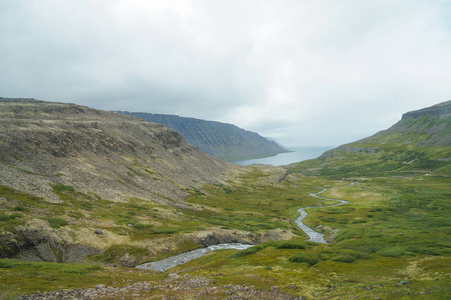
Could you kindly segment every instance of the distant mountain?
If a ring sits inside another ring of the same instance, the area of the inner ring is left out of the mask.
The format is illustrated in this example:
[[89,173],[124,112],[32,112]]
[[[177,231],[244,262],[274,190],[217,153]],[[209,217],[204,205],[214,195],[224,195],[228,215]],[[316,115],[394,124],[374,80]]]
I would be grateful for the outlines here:
[[438,174],[451,175],[451,100],[430,107],[405,113],[400,121],[391,127],[372,136],[355,142],[343,145],[335,149],[326,152],[316,159],[290,165],[289,169],[293,172],[300,172],[307,175],[324,175],[333,177],[374,176],[391,174],[401,176],[421,172],[431,172]]
[[267,139],[254,132],[247,131],[231,124],[212,121],[208,121],[192,118],[182,117],[174,115],[143,113],[141,112],[122,112],[120,113],[129,114],[141,118],[147,121],[161,124],[176,131],[182,135],[187,142],[197,147],[201,150],[222,160],[229,161],[234,161],[273,156],[280,153],[289,152],[274,142]]

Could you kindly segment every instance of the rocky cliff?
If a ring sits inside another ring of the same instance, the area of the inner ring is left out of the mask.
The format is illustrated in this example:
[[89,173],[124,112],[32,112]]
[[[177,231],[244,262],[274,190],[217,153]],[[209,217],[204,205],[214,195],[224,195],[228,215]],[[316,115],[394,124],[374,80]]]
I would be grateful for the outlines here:
[[145,113],[135,112],[123,112],[143,119],[150,122],[154,122],[162,124],[178,132],[184,137],[186,141],[203,151],[225,161],[234,161],[272,156],[280,153],[289,152],[275,143],[264,138],[257,133],[244,130],[234,125],[218,122],[182,117],[171,115]]
[[402,117],[402,120],[409,119],[411,119],[423,117],[442,117],[447,115],[451,115],[451,100],[449,101],[443,102],[430,107],[405,113]]

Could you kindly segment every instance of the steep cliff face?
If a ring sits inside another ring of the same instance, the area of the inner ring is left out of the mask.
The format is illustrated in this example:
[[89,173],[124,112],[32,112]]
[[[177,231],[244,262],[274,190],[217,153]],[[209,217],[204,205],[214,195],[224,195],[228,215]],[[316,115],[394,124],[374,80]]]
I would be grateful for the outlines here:
[[430,107],[405,113],[402,117],[402,120],[407,119],[413,119],[423,117],[442,117],[451,115],[451,100],[449,101],[443,102]]
[[143,119],[147,121],[162,124],[178,132],[184,137],[186,141],[203,151],[225,161],[233,161],[272,156],[281,153],[288,152],[282,148],[274,142],[268,140],[253,132],[247,131],[231,124],[181,117],[173,115],[154,114],[134,112],[123,112]]
[[317,159],[290,166],[291,171],[302,172],[306,174],[327,175],[338,177],[369,175],[385,175],[390,172],[399,175],[404,175],[417,172],[433,172],[437,174],[444,174],[451,175],[450,153],[451,139],[451,100],[430,107],[405,113],[401,120],[388,129],[377,133],[372,136],[352,143],[346,144],[325,153]]

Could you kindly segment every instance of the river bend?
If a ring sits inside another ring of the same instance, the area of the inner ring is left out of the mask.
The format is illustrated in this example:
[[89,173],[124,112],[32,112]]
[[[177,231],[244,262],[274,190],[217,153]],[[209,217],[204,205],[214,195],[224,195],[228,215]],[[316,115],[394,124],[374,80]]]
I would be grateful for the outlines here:
[[[337,206],[345,204],[349,202],[349,201],[323,197],[319,195],[327,190],[326,188],[319,192],[315,193],[308,194],[311,196],[326,200],[338,201],[339,202],[328,206],[311,206],[298,209],[300,215],[295,221],[299,228],[305,232],[310,238],[309,241],[320,243],[327,244],[327,242],[324,238],[323,234],[316,231],[309,227],[303,223],[303,219],[308,215],[305,209],[318,208],[325,208]],[[354,186],[354,183],[349,184]]]
[[[136,268],[154,270],[163,272],[171,268],[202,256],[206,253],[216,250],[225,249],[231,249],[244,250],[255,245],[235,243],[229,244],[219,244],[197,249],[177,255],[158,261],[143,264],[136,266]],[[298,209],[300,216],[295,221],[299,228],[305,232],[310,237],[309,241],[326,244],[323,234],[316,231],[304,224],[303,220],[307,215],[306,209],[317,208],[323,208],[332,207],[348,203],[347,201],[319,196],[319,195],[327,190],[326,188],[319,192],[308,194],[311,196],[326,200],[338,201],[339,202],[328,206],[311,206]],[[354,186],[354,183],[349,184]]]

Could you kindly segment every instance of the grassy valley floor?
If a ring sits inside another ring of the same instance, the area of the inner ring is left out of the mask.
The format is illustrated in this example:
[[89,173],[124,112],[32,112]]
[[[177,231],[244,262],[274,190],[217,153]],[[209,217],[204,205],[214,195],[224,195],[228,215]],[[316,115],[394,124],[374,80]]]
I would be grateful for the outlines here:
[[[449,216],[451,193],[449,177],[421,175],[406,177],[366,177],[343,181],[295,174],[285,175],[279,168],[249,167],[236,174],[227,184],[206,186],[204,190],[191,189],[186,209],[154,204],[136,199],[127,204],[119,205],[79,193],[67,187],[54,187],[55,193],[67,198],[63,204],[47,206],[39,200],[6,188],[2,188],[0,224],[3,230],[10,230],[15,226],[20,226],[33,218],[48,222],[56,232],[66,230],[78,231],[100,229],[104,235],[114,236],[116,241],[105,246],[105,251],[88,257],[83,264],[68,264],[0,259],[0,275],[1,299],[15,299],[14,295],[30,294],[43,291],[89,288],[102,284],[112,289],[99,298],[111,299],[128,298],[133,294],[140,299],[186,299],[192,297],[198,299],[225,298],[234,296],[267,298],[272,297],[305,296],[309,299],[350,299],[358,296],[365,299],[444,299],[451,296],[451,220]],[[215,232],[223,230],[251,235],[258,245],[241,251],[223,250],[213,252],[163,273],[119,267],[119,259],[128,254],[134,257],[134,264],[156,260],[200,246],[193,241],[198,233],[208,231]],[[309,206],[327,206],[334,201],[308,196],[327,187],[322,196],[350,201],[338,207],[309,209],[305,224],[323,233],[330,244],[317,244],[306,241],[307,236],[296,227],[294,220],[298,215],[297,208]],[[147,290],[136,287],[120,291],[119,287],[147,281]],[[89,221],[84,217],[90,210],[87,203],[96,204],[96,209],[89,214],[96,217]],[[359,184],[346,185],[353,180]]]

